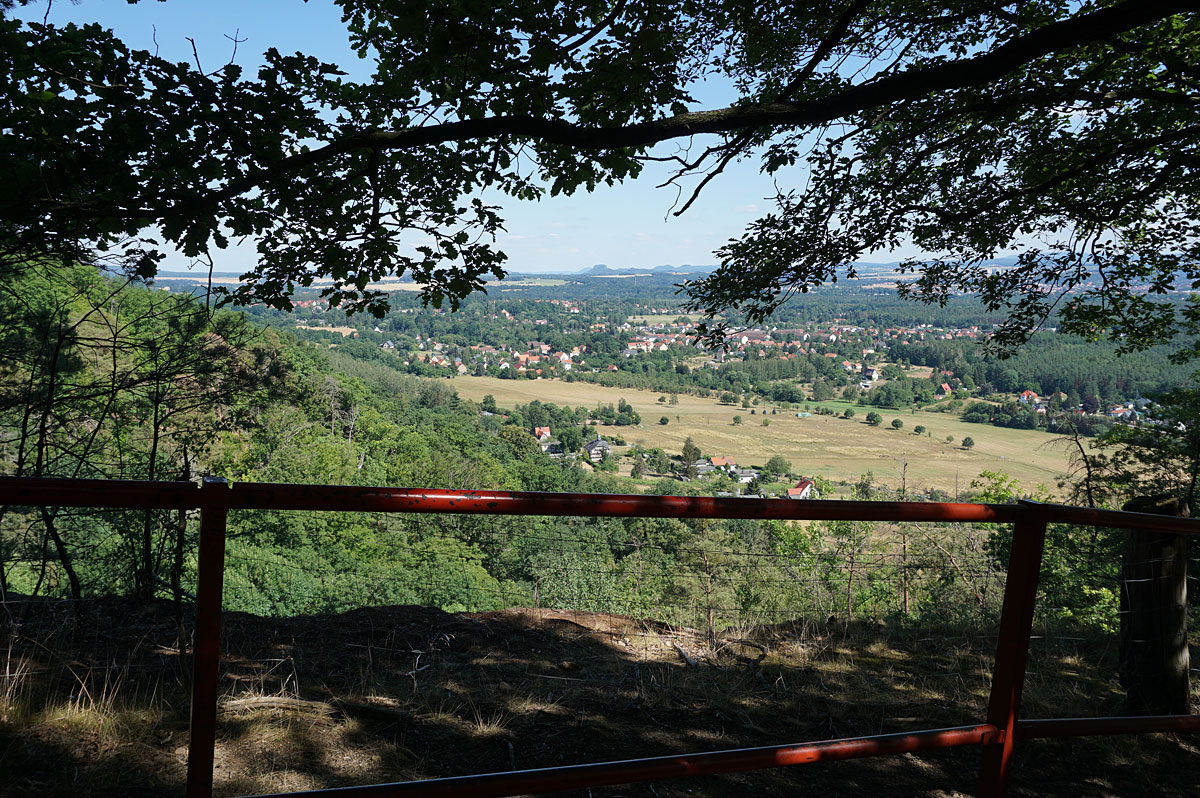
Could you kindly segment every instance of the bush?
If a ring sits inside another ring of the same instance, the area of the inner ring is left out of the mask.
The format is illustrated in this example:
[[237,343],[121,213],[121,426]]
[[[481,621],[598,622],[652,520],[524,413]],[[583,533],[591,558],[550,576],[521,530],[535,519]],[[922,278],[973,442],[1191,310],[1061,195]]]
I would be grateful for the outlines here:
[[975,441],[970,436],[963,438],[962,443],[963,448],[970,450],[975,445]]
[[915,434],[920,435],[924,434],[926,432],[926,428],[922,425],[916,425],[913,430]]
[[855,417],[856,413],[853,408],[847,408],[843,414],[844,418],[851,419]]
[[666,416],[662,416],[659,421],[659,425],[665,426],[669,424],[669,418]]
[[882,416],[873,411],[867,414],[866,419],[867,423],[872,426],[879,426],[882,422]]
[[897,418],[892,420],[891,425],[895,430],[903,429],[904,423],[901,419]]

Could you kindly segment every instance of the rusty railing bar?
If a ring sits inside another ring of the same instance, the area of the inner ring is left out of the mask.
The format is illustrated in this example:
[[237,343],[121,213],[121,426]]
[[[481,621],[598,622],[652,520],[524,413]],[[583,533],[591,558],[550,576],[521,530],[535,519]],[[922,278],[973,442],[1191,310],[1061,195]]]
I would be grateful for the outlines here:
[[1200,715],[1159,715],[1155,716],[1140,716],[1019,720],[1016,727],[1018,740],[1054,737],[1103,735],[1133,733],[1163,733],[1200,731]]
[[[787,520],[852,520],[974,522],[1012,523],[1019,513],[1019,505],[911,502],[813,502],[784,499],[749,500],[741,498],[682,497],[606,494],[482,491],[257,483],[233,484],[230,509],[275,509],[344,511],[445,512],[479,514],[677,517],[692,514],[705,517],[764,518]],[[199,492],[195,483],[118,480],[0,477],[0,505],[34,506],[125,507],[144,509],[199,508]],[[1166,532],[1200,535],[1200,519],[1049,504],[1041,505],[1048,521],[1083,525],[1154,529]]]
[[976,794],[982,798],[1003,798],[1007,793],[1012,757],[1017,736],[1014,732],[1018,720],[1029,651],[1030,639],[1047,524],[1044,508],[1036,503],[1024,501],[1020,503],[1022,514],[1015,520],[994,667],[992,685],[986,720],[1003,732],[995,742],[985,746]]
[[52,506],[149,509],[194,509],[199,507],[200,493],[197,484],[190,482],[174,482],[88,479],[0,477],[0,505],[25,506]]
[[576,765],[385,784],[274,794],[271,798],[283,796],[311,796],[315,798],[428,798],[451,796],[458,798],[496,798],[581,788],[728,773],[829,761],[983,744],[993,739],[999,731],[989,723],[943,729],[744,749]]
[[192,694],[187,771],[186,798],[210,798],[212,791],[216,725],[216,712],[219,684],[220,644],[225,545],[229,492],[227,481],[218,477],[205,477],[201,489],[201,515],[198,557],[196,615],[193,648]]
[[1200,535],[1200,519],[1126,511],[1108,510],[1057,504],[1045,504],[1044,508],[1052,522],[1089,526],[1099,526],[1115,528],[1130,528],[1145,529],[1178,534]]
[[640,495],[364,487],[251,483],[233,484],[230,504],[232,509],[346,511],[609,517],[697,517],[802,520],[849,520],[975,522],[1009,523],[1020,513],[1018,505],[841,501],[799,501],[788,499],[758,499]]

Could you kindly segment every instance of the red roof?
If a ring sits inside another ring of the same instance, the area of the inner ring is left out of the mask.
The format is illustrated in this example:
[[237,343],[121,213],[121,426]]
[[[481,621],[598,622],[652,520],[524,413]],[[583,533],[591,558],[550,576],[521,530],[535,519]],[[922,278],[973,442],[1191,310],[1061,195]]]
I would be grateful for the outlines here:
[[801,479],[794,488],[787,489],[787,497],[801,497],[810,491],[814,484],[811,480],[805,479]]

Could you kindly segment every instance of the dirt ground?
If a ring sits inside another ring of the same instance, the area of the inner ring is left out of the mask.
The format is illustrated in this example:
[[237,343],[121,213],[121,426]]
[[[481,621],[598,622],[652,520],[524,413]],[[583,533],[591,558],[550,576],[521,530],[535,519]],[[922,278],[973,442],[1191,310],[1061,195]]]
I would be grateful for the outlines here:
[[[979,722],[986,700],[994,631],[802,622],[740,630],[712,640],[694,631],[613,615],[533,609],[458,615],[421,607],[378,607],[332,616],[268,619],[234,613],[226,615],[215,794],[230,796],[375,783],[845,737]],[[188,715],[187,676],[176,648],[179,627],[171,605],[141,606],[117,599],[81,605],[38,603],[15,630],[0,634],[0,795],[123,796],[182,795],[185,772]],[[961,749],[562,793],[579,796],[779,795],[806,792],[830,796],[953,796],[973,793],[980,751]],[[1200,778],[1200,740],[1183,735],[1022,742],[1011,794],[1068,796],[1195,795]],[[1028,717],[1118,713],[1121,697],[1112,677],[1112,653],[1101,641],[1045,634],[1034,647],[1026,688]]]

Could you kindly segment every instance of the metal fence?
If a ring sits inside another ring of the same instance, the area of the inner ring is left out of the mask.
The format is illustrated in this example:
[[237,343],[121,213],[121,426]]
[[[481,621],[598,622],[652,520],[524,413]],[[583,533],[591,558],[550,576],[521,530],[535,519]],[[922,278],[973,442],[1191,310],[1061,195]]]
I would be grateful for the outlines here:
[[1200,715],[1021,720],[1020,709],[1047,525],[1052,522],[1200,535],[1199,520],[1026,502],[1013,505],[836,501],[816,502],[764,499],[440,490],[242,483],[230,486],[220,479],[205,479],[204,484],[0,478],[0,505],[151,509],[199,509],[200,517],[193,679],[187,785],[188,798],[212,794],[227,515],[234,510],[279,510],[592,517],[992,523],[1012,525],[1012,541],[988,706],[984,722],[949,728],[753,748],[324,790],[310,794],[357,796],[503,796],[726,773],[826,761],[974,745],[983,747],[977,794],[992,797],[1006,794],[1015,744],[1033,738],[1200,730]]

